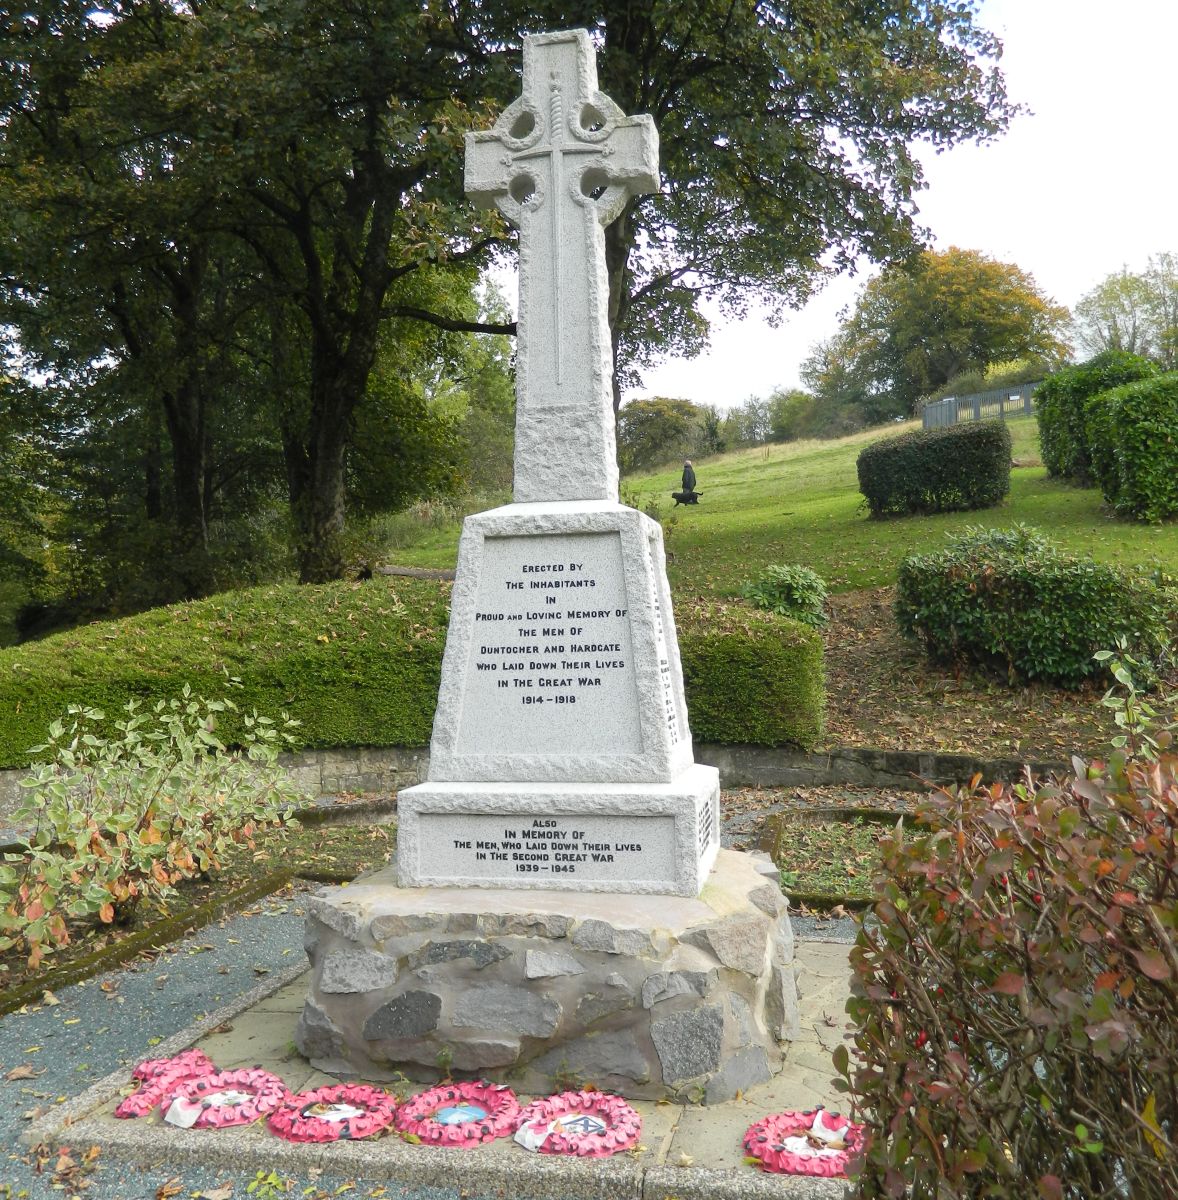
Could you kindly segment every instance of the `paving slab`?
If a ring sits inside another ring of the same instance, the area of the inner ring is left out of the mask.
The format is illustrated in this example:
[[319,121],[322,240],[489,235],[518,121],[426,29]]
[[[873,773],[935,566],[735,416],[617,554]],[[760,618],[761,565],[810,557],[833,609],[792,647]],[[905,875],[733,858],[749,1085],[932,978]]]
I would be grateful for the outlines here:
[[[21,1140],[30,1145],[67,1136],[75,1144],[100,1145],[104,1156],[137,1165],[158,1164],[164,1156],[170,1169],[240,1170],[242,1163],[261,1163],[280,1173],[324,1172],[423,1188],[449,1188],[480,1197],[531,1200],[753,1200],[763,1197],[839,1200],[850,1194],[845,1181],[762,1174],[744,1162],[741,1136],[754,1120],[782,1109],[839,1108],[829,1050],[845,1033],[848,982],[847,943],[803,941],[795,949],[806,994],[800,1003],[802,1037],[791,1045],[784,1067],[773,1079],[731,1102],[704,1107],[652,1101],[634,1102],[644,1121],[640,1147],[606,1160],[585,1161],[528,1154],[506,1138],[469,1152],[410,1144],[397,1138],[303,1146],[277,1139],[260,1125],[212,1132],[164,1127],[160,1119],[116,1120],[112,1110],[129,1087],[129,1072],[119,1070],[33,1124]],[[221,1067],[260,1065],[281,1076],[293,1091],[339,1082],[336,1078],[314,1070],[294,1049],[291,1034],[307,990],[307,971],[294,964],[264,981],[236,1002],[211,1014],[152,1049],[161,1057],[198,1045]],[[420,1086],[408,1082],[390,1089],[405,1095]]]

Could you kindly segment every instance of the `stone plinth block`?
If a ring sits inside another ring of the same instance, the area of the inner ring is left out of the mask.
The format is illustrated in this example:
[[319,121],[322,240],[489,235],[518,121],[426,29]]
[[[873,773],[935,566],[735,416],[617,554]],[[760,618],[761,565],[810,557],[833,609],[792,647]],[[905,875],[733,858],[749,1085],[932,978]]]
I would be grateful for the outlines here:
[[635,510],[608,501],[510,505],[466,518],[463,529],[430,756],[429,782],[569,782],[670,783],[693,763],[679,654],[665,572],[661,526]]
[[782,1061],[782,1038],[792,1034],[782,997],[793,988],[793,948],[787,902],[751,855],[721,849],[698,897],[533,890],[397,887],[389,868],[318,895],[309,903],[307,945],[313,968],[313,984],[296,1035],[296,1044],[318,1069],[377,1080],[401,1073],[426,1081],[439,1077],[440,1067],[508,1082],[519,1091],[541,1093],[589,1082],[634,1098],[673,1096],[717,1102],[770,1077]]
[[457,886],[698,895],[718,850],[719,784],[715,768],[697,765],[685,770],[672,784],[477,784],[427,783],[400,794],[398,801],[399,821],[397,859],[400,886]]

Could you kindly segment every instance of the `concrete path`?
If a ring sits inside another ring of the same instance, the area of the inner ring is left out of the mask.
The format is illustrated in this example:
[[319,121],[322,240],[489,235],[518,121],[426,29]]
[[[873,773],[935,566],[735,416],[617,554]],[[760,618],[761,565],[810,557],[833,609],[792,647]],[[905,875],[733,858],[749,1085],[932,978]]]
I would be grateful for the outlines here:
[[[0,1019],[0,1134],[13,1148],[0,1163],[0,1200],[26,1193],[29,1200],[85,1195],[90,1200],[152,1200],[155,1196],[244,1198],[259,1172],[290,1183],[290,1191],[254,1191],[253,1195],[331,1196],[344,1195],[441,1200],[488,1198],[679,1200],[773,1197],[843,1197],[841,1182],[764,1175],[744,1164],[740,1138],[752,1120],[785,1108],[840,1107],[831,1077],[830,1052],[842,1037],[848,975],[846,942],[801,940],[796,951],[803,970],[802,1034],[778,1077],[731,1104],[706,1108],[643,1103],[643,1151],[592,1164],[531,1155],[507,1141],[465,1152],[410,1145],[394,1137],[366,1143],[307,1147],[285,1142],[258,1128],[209,1132],[177,1130],[154,1121],[115,1121],[110,1114],[135,1062],[198,1044],[222,1067],[262,1064],[297,1089],[335,1080],[319,1075],[292,1049],[293,1026],[305,992],[301,942],[302,909],[297,896],[273,899],[186,940],[147,963],[67,989],[52,1004]],[[31,1153],[17,1138],[71,1147],[65,1163],[56,1152]],[[79,1085],[96,1081],[78,1097]]]

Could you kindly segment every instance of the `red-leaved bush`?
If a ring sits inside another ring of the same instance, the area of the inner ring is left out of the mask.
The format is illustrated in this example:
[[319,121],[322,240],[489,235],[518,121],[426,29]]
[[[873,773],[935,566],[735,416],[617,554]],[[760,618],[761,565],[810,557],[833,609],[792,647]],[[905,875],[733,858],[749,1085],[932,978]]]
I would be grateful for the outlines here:
[[1059,783],[980,786],[937,794],[921,807],[917,835],[900,831],[884,843],[877,903],[860,930],[852,956],[856,1055],[840,1047],[835,1059],[859,1115],[873,1130],[857,1177],[862,1197],[967,1197],[1174,1200],[1178,1186],[1178,757],[1164,750],[1157,762],[1116,756],[1106,767],[1073,760],[1075,774]]

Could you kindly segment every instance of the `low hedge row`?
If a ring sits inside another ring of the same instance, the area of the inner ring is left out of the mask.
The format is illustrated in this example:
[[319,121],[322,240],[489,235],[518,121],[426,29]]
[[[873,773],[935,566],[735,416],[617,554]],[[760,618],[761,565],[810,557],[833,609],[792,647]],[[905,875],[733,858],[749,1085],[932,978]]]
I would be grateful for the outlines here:
[[1159,658],[1169,645],[1178,597],[1151,579],[1063,552],[1032,529],[1018,526],[1008,529],[970,529],[951,537],[945,550],[905,558],[899,567],[895,612],[901,631],[921,643],[931,658],[938,661],[975,664],[1004,671],[1010,680],[1039,679],[1069,687],[1102,670],[1091,658],[1097,650],[1113,648],[1118,637],[1126,638],[1128,651],[1143,664]]
[[[178,696],[186,682],[199,696],[231,695],[241,711],[286,712],[302,723],[297,733],[302,746],[428,745],[439,683],[448,612],[449,584],[426,580],[378,578],[362,583],[270,586],[234,592],[79,629],[0,652],[0,768],[25,766],[30,747],[44,741],[48,724],[71,704],[88,704],[114,717],[131,698],[147,701]],[[799,623],[739,605],[684,605],[676,613],[693,735],[701,741],[810,746],[821,735],[824,698],[821,638]],[[219,734],[229,742],[235,737],[231,719],[225,720]]]
[[1086,425],[1091,472],[1105,498],[1119,514],[1146,521],[1158,521],[1178,515],[1178,372],[1170,372],[1101,393],[1088,401]]
[[1070,479],[1085,485],[1092,481],[1092,465],[1091,435],[1089,424],[1089,402],[1096,396],[1111,389],[1156,375],[1159,369],[1147,360],[1123,351],[1106,351],[1081,364],[1061,370],[1039,385],[1035,392],[1042,460],[1050,475]]
[[1003,421],[981,421],[913,432],[870,444],[860,452],[857,462],[859,488],[873,517],[895,515],[974,510],[999,504],[1010,490],[1011,434]]

